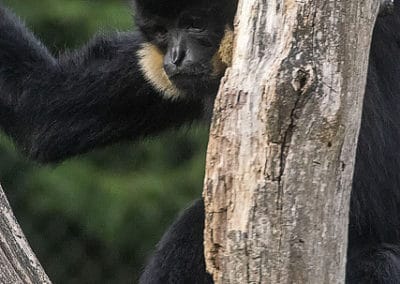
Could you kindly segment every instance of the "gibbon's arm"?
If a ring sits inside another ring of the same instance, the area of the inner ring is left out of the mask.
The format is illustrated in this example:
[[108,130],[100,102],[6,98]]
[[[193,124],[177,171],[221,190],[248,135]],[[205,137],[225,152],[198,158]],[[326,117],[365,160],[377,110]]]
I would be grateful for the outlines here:
[[140,70],[136,54],[142,43],[139,35],[135,33],[117,34],[112,38],[98,37],[82,49],[65,54],[57,58],[52,57],[45,47],[22,25],[18,19],[7,10],[0,6],[0,126],[28,156],[41,162],[56,162],[77,154],[83,153],[95,147],[126,139],[131,139],[156,133],[166,128],[181,124],[201,116],[202,108],[199,102],[182,100],[176,101],[164,99],[147,83]]

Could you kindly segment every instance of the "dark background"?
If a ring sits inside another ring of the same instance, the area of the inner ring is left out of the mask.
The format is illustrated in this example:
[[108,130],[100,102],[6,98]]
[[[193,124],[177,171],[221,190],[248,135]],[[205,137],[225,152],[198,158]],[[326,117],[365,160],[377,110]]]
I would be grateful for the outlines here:
[[[118,145],[75,158],[58,165],[40,166],[24,159],[4,135],[0,136],[0,180],[11,202],[17,217],[32,247],[50,277],[54,283],[136,283],[146,259],[165,229],[173,220],[179,211],[201,195],[207,134],[204,126],[196,126],[192,131],[187,128],[137,143]],[[128,4],[120,0],[8,0],[4,2],[17,13],[43,42],[56,54],[81,45],[96,33],[132,29],[132,14]]]

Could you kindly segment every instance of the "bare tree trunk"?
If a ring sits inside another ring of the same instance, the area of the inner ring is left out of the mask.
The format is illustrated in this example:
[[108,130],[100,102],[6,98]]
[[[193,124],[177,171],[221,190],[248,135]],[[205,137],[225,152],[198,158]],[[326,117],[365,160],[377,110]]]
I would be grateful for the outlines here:
[[208,269],[218,283],[344,283],[348,225],[348,213],[354,163],[367,70],[370,41],[379,3],[374,0],[276,0],[272,1],[242,0],[239,4],[236,26],[233,65],[228,71],[217,97],[208,150],[204,195],[206,207],[205,254]]
[[13,214],[12,210],[0,185],[0,284],[44,284],[51,283],[36,257],[32,251],[26,239]]

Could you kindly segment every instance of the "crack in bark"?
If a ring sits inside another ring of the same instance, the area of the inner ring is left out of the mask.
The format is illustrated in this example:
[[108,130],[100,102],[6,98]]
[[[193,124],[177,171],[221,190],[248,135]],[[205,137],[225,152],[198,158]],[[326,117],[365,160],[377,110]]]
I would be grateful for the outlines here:
[[[290,123],[286,130],[284,134],[284,138],[281,146],[280,155],[280,172],[277,178],[278,188],[278,193],[276,205],[279,216],[278,217],[278,224],[280,225],[278,245],[278,251],[280,251],[282,247],[283,232],[282,228],[283,226],[282,222],[283,206],[283,194],[284,194],[283,190],[282,177],[285,171],[285,167],[286,157],[289,149],[289,145],[293,132],[295,125],[295,116],[294,114],[298,107],[300,100],[301,96],[301,92],[297,92],[297,97],[293,107],[290,114]],[[278,275],[278,280],[280,278]]]
[[300,68],[297,72],[295,79],[296,84],[292,84],[295,90],[296,99],[292,108],[290,111],[290,122],[287,128],[284,133],[280,153],[279,170],[279,174],[277,178],[278,186],[278,191],[277,210],[282,210],[283,187],[282,182],[282,177],[284,173],[285,169],[286,159],[289,148],[290,143],[295,125],[296,120],[295,113],[299,108],[300,103],[302,96],[306,91],[305,87],[307,87],[310,76],[309,71]]
[[[290,112],[290,122],[284,133],[280,153],[280,162],[279,174],[277,178],[278,188],[277,199],[276,204],[276,208],[278,212],[278,223],[280,227],[279,232],[278,247],[278,251],[281,251],[282,246],[283,232],[282,215],[283,217],[283,204],[284,186],[282,182],[282,178],[284,174],[285,170],[286,162],[287,155],[290,147],[290,142],[292,138],[297,119],[295,114],[297,110],[301,108],[301,100],[310,85],[309,82],[311,76],[309,71],[301,68],[297,70],[292,86],[295,92],[296,98],[293,106]],[[279,271],[278,280],[279,281],[280,277],[280,273]]]

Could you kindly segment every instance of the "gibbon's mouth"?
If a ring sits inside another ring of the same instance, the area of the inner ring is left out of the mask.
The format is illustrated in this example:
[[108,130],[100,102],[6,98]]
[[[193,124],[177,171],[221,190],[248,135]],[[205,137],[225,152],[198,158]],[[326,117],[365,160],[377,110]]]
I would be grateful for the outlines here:
[[199,74],[183,73],[178,73],[171,76],[170,77],[171,80],[175,82],[175,81],[179,81],[194,80],[197,78],[200,78],[204,76],[203,74]]
[[172,76],[170,79],[173,84],[180,90],[181,90],[189,96],[206,96],[211,95],[211,96],[215,95],[218,89],[220,80],[217,79],[204,74],[196,74],[198,75],[190,74],[186,74],[182,73],[182,74]]
[[174,75],[170,77],[170,79],[177,87],[186,86],[193,86],[197,85],[203,81],[206,81],[208,77],[209,76],[207,76],[203,74],[197,74],[181,73],[177,73],[179,74],[174,74]]

